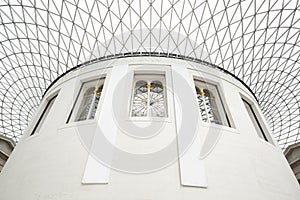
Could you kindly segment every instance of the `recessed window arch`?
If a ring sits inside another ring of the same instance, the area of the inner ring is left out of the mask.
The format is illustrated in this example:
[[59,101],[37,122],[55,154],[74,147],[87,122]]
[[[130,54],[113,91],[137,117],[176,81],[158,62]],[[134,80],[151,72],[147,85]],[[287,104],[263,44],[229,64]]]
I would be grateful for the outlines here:
[[45,101],[47,102],[45,107],[39,118],[34,127],[30,135],[30,136],[35,134],[36,133],[40,131],[40,129],[42,126],[45,120],[53,105],[58,95],[58,94],[55,95],[51,98]]
[[195,79],[194,81],[197,98],[198,103],[200,112],[201,118],[203,122],[211,123],[228,126],[230,127],[230,123],[227,115],[225,111],[223,103],[220,97],[220,94],[216,85]]
[[67,121],[67,124],[72,118],[72,121],[82,121],[94,119],[95,117],[98,106],[102,92],[105,78],[99,78],[101,79],[97,79],[85,82],[82,85],[78,95],[74,104],[71,112]]
[[268,142],[273,143],[271,142],[273,141],[269,140],[267,132],[265,126],[264,128],[264,123],[262,123],[258,117],[259,115],[255,109],[253,105],[254,105],[251,101],[247,100],[244,98],[242,98],[242,100],[250,118],[253,125],[259,137],[263,139]]
[[165,74],[134,74],[134,88],[131,107],[131,117],[167,117],[166,99],[165,84]]

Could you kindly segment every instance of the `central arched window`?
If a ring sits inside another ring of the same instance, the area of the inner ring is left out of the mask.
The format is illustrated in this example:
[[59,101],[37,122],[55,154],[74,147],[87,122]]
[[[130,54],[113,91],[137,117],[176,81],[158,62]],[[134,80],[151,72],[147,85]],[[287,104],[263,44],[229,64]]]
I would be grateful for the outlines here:
[[134,77],[135,82],[134,87],[131,110],[131,117],[167,117],[166,102],[166,95],[164,83],[165,83],[165,76],[158,74],[135,74]]

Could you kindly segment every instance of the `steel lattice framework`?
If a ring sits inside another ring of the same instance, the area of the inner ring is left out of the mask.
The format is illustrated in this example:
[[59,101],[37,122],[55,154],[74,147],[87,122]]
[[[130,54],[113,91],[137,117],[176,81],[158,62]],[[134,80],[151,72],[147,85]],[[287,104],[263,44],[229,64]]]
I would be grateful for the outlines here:
[[[300,51],[300,5],[299,0],[267,0],[263,1],[249,0],[240,1],[230,0],[210,1],[199,0],[51,0],[1,0],[0,6],[0,133],[18,140],[38,106],[45,90],[57,77],[73,67],[96,58],[92,53],[99,49],[102,57],[123,53],[162,51],[167,54],[180,51],[181,56],[202,59],[198,52],[202,48],[207,52],[211,62],[232,73],[248,85],[255,94],[275,136],[282,148],[299,140],[300,130],[300,67],[299,63]],[[128,48],[129,44],[133,39],[140,42],[138,48]],[[167,43],[174,48],[160,49],[161,43]],[[173,32],[178,32],[184,36],[184,40],[178,36]],[[160,31],[158,34],[150,34],[153,29]],[[150,41],[150,50],[146,46],[145,41]],[[149,34],[143,34],[142,29],[148,30]],[[192,45],[189,40],[197,42]]]

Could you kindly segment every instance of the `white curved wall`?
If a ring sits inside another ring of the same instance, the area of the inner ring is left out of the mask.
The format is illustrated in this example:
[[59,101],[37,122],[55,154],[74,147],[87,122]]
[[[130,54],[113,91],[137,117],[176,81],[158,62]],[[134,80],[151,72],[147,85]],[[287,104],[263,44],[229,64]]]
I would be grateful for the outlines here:
[[[153,199],[261,199],[266,200],[299,199],[300,194],[299,185],[281,151],[269,134],[270,143],[259,138],[241,99],[241,96],[251,102],[255,102],[254,98],[242,84],[232,77],[217,70],[198,64],[175,59],[161,58],[140,57],[138,58],[127,58],[96,63],[70,73],[59,80],[48,92],[43,100],[35,118],[28,127],[26,133],[13,152],[0,175],[0,199],[18,200],[23,199],[33,200],[38,199]],[[168,113],[167,119],[150,121],[133,119],[129,117],[129,113],[133,75],[137,71],[143,70],[154,72],[163,71],[166,78]],[[190,137],[189,133],[184,132],[179,134],[182,123],[187,123],[187,130],[193,130],[192,117],[187,120],[182,110],[189,106],[199,112],[196,101],[196,97],[185,96],[183,85],[194,88],[193,77],[217,84],[232,127],[206,124],[197,118],[197,127],[191,144],[188,149],[184,149],[184,137]],[[81,82],[105,75],[106,78],[95,120],[78,122],[66,122],[80,88]],[[146,126],[150,123],[161,127],[159,134],[142,140],[124,134],[124,127],[129,127],[133,124],[140,126]],[[120,149],[132,155],[156,153],[169,147],[169,152],[165,154],[158,154],[158,158],[153,158],[137,165],[133,159],[132,163],[136,165],[132,167],[129,159],[116,150]],[[42,125],[39,132],[30,136],[32,130],[46,104],[46,100],[58,93],[57,97]],[[159,167],[152,162],[164,162],[165,156],[176,156],[170,160],[175,161]],[[115,148],[104,148],[103,135]],[[259,118],[265,123],[257,104],[253,105],[260,113]],[[101,158],[103,149],[105,153],[105,164]],[[185,97],[189,105],[181,105]],[[185,150],[178,160],[178,152]],[[174,140],[176,145],[168,147]],[[122,120],[122,125],[118,124],[118,120]],[[118,169],[112,169],[107,166],[111,166]],[[120,97],[125,99],[113,99]],[[146,173],[142,173],[144,168]]]

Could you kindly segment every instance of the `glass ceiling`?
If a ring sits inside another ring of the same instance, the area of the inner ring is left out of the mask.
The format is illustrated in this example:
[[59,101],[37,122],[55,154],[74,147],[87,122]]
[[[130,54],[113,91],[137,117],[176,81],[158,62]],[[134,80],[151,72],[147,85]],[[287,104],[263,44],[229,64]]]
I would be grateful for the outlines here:
[[[100,56],[107,56],[121,53],[148,52],[178,53],[183,56],[199,59],[204,59],[199,50],[203,48],[211,62],[232,73],[246,83],[255,94],[276,138],[283,149],[299,140],[300,130],[300,67],[299,63],[300,51],[300,5],[299,0],[256,0],[233,1],[223,0],[218,1],[190,0],[100,0],[96,1],[88,0],[10,0],[0,0],[0,134],[13,138],[16,142],[20,137],[38,106],[45,90],[57,77],[73,67]],[[138,46],[130,47],[133,40],[138,42]],[[167,49],[161,47],[167,45]]]

